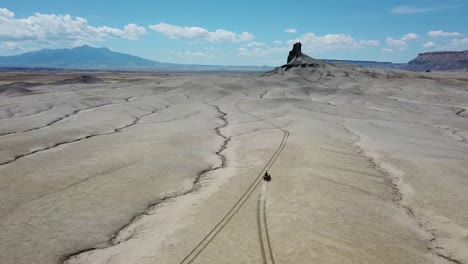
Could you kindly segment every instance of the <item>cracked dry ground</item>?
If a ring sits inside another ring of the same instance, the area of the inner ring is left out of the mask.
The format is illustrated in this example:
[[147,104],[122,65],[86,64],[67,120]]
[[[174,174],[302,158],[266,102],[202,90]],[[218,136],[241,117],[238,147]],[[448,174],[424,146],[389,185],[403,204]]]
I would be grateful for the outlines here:
[[[449,73],[422,74],[382,70],[371,71],[341,65],[336,72],[313,74],[313,80],[304,75],[261,76],[254,74],[173,74],[167,75],[102,73],[100,77],[107,83],[99,84],[44,85],[32,88],[33,94],[10,96],[0,95],[0,264],[51,263],[272,263],[366,263],[468,263],[468,122],[465,114],[468,107],[468,79],[463,74]],[[262,255],[259,213],[260,197],[263,202],[271,251]],[[261,183],[244,196],[273,156],[269,171],[273,179],[268,185]]]

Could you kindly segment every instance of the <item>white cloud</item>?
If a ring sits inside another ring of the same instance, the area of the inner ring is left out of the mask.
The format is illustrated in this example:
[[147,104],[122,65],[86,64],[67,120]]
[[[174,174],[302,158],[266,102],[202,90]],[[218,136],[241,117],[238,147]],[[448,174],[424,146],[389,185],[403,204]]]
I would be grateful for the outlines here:
[[436,46],[434,42],[428,42],[423,44],[422,43],[422,47],[427,48],[425,49],[429,49],[432,48]]
[[15,50],[19,49],[19,47],[17,43],[9,41],[7,41],[3,42],[0,46],[1,49],[10,50]]
[[433,37],[458,37],[462,36],[462,34],[458,32],[445,32],[441,30],[437,30],[435,31],[429,31],[427,34],[428,36]]
[[14,12],[12,12],[5,8],[0,8],[0,18],[7,19],[11,19],[15,17],[15,16]]
[[297,30],[294,28],[291,28],[283,30],[288,33],[295,34],[293,33],[297,33]]
[[81,45],[79,44],[92,43],[98,41],[102,41],[108,38],[121,38],[135,40],[141,35],[146,33],[146,28],[133,24],[127,24],[123,29],[104,26],[96,27],[89,25],[87,20],[81,17],[73,17],[69,15],[61,15],[36,13],[32,16],[25,18],[16,18],[14,13],[5,8],[0,8],[0,38],[9,42],[8,46],[12,46],[13,42],[17,47],[36,47]]
[[413,33],[409,33],[405,35],[400,39],[403,41],[407,41],[417,39],[420,37],[417,34]]
[[407,47],[407,43],[404,41],[400,39],[395,39],[387,37],[386,42],[388,45],[392,50],[397,49],[401,51],[406,49]]
[[376,46],[380,45],[380,42],[376,40],[360,40],[359,43],[365,46]]
[[271,53],[272,52],[268,49],[260,48],[257,47],[252,49],[248,49],[244,47],[242,47],[238,49],[238,54],[244,56],[265,56]]
[[396,39],[389,37],[386,38],[386,43],[389,47],[382,49],[383,52],[387,52],[388,53],[398,51],[403,51],[407,49],[408,47],[407,41],[411,41],[412,40],[420,38],[417,34],[413,33],[407,33],[399,39]]
[[440,7],[436,8],[424,7],[402,6],[397,6],[391,9],[392,14],[393,13],[398,14],[405,14],[424,13],[434,11],[442,9],[446,9],[449,7]]
[[256,46],[257,47],[265,46],[266,44],[267,43],[257,42],[251,42],[249,43],[245,46],[250,47]]
[[432,1],[435,2],[440,2],[439,5],[428,6],[424,7],[407,6],[405,5],[397,6],[391,9],[391,12],[395,14],[412,14],[423,13],[439,11],[444,10],[457,8],[461,6],[462,5],[440,5],[440,4],[449,2],[447,1]]
[[258,57],[268,57],[269,55],[277,53],[278,54],[285,54],[289,51],[290,47],[268,47],[264,46],[260,48],[261,47],[251,47],[249,48],[245,46],[243,46],[238,49],[238,55],[253,57],[257,56]]
[[450,43],[450,48],[456,50],[467,50],[468,48],[468,38],[463,38],[465,39],[453,39]]
[[123,30],[123,31],[125,34],[125,36],[124,37],[132,40],[136,40],[138,39],[140,35],[146,34],[146,32],[147,32],[145,28],[132,23],[127,25],[126,25]]
[[330,34],[322,36],[318,36],[313,33],[306,33],[300,37],[300,38],[288,41],[288,44],[291,45],[297,42],[301,42],[305,51],[317,52],[329,50],[344,50],[358,48],[362,48],[366,46],[375,46],[379,45],[379,42],[375,40],[355,40],[351,35],[345,34]]
[[175,25],[164,23],[160,23],[156,25],[151,25],[148,27],[152,30],[162,34],[171,39],[179,39],[183,38],[192,39],[203,40],[211,42],[223,42],[227,41],[232,42],[251,41],[255,38],[251,33],[245,32],[239,34],[223,29],[218,29],[214,31],[209,31],[206,29],[199,27],[183,27]]
[[275,44],[281,44],[284,42],[282,41],[276,40],[272,42]]
[[187,51],[183,52],[177,52],[176,54],[181,57],[197,57],[210,58],[214,57],[212,55],[201,52],[198,52]]

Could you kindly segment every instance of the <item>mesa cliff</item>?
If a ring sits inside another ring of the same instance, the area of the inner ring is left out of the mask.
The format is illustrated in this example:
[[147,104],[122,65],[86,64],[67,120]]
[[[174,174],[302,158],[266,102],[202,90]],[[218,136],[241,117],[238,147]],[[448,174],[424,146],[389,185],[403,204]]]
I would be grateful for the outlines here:
[[407,68],[408,70],[417,71],[430,71],[435,70],[440,71],[455,70],[459,70],[468,69],[468,50],[466,51],[453,51],[435,52],[421,53],[414,59],[409,62]]

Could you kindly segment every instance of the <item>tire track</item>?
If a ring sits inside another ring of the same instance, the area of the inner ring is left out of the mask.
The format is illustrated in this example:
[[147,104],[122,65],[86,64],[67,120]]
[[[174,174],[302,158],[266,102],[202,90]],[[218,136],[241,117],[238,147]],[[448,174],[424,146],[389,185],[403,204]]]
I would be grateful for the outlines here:
[[[268,227],[266,212],[266,201],[269,182],[265,182],[264,185],[265,186],[262,190],[259,196],[257,211],[257,224],[263,262],[265,264],[269,263],[275,264],[275,261],[271,241],[269,234]],[[275,128],[281,130],[284,134],[283,139],[278,150],[274,155],[276,155],[270,164],[265,167],[265,172],[269,170],[286,145],[290,132],[276,125],[272,122],[268,120],[260,118],[250,113],[243,110],[239,107],[238,103],[236,103],[235,106],[240,112],[247,114],[253,117],[259,121],[263,121],[268,123]],[[265,254],[266,250],[268,250],[268,257]],[[265,249],[265,244],[267,244],[267,249]],[[270,263],[267,258],[270,257]],[[261,234],[264,233],[265,237]]]
[[[257,120],[267,122],[284,133],[283,137],[278,147],[266,164],[252,182],[247,189],[223,217],[210,231],[179,263],[182,264],[189,264],[194,262],[197,258],[216,237],[230,222],[233,218],[245,204],[262,182],[262,177],[265,172],[269,170],[283,150],[286,145],[289,135],[288,131],[277,126],[270,121],[259,118],[254,115],[242,110],[237,103],[235,105],[238,111],[249,115],[257,119]],[[266,243],[268,246],[270,256],[274,263],[273,253],[271,247],[271,243],[269,238],[268,231],[266,231]],[[264,246],[261,246],[262,252],[263,263],[268,263],[267,261],[266,252],[264,252]],[[267,228],[266,221],[266,213],[264,212],[263,222],[265,227]],[[262,237],[260,228],[259,231],[259,237]],[[260,243],[264,243],[262,238]]]
[[[262,189],[259,195],[258,203],[257,208],[257,222],[258,232],[260,243],[262,256],[264,264],[270,263],[275,264],[275,261],[271,244],[271,240],[269,235],[267,218],[266,213],[266,202],[268,190],[269,182],[264,182]],[[266,255],[265,251],[268,251],[268,256]],[[265,249],[265,243],[268,246]]]
[[263,188],[259,195],[257,207],[257,227],[260,245],[261,252],[263,263],[264,264],[268,264],[265,250],[265,246],[263,234],[262,229],[263,231],[262,224],[262,212],[260,212],[266,208],[263,207],[264,203],[264,193]]
[[263,205],[263,217],[265,229],[266,239],[268,247],[270,258],[272,264],[276,264],[275,263],[272,246],[271,245],[271,241],[268,228],[268,223],[266,213],[266,200],[268,192],[268,185],[269,187],[268,183],[266,186],[265,193],[265,197]]

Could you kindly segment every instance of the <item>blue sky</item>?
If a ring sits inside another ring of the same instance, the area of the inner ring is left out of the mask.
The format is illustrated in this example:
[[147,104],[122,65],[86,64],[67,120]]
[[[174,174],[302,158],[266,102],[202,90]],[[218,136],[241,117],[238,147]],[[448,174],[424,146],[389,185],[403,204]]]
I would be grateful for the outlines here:
[[115,51],[128,53],[163,62],[232,65],[279,65],[284,63],[293,42],[302,41],[304,53],[316,58],[389,61],[396,62],[407,62],[421,52],[444,50],[468,50],[468,0],[430,0],[408,1],[396,0],[367,1],[358,0],[340,1],[336,0],[320,1],[247,1],[243,0],[229,1],[176,1],[152,1],[26,0],[0,0],[0,55],[10,55],[47,48],[67,48],[86,44],[97,47],[107,47]]

